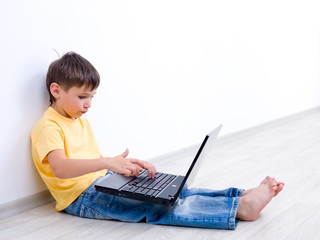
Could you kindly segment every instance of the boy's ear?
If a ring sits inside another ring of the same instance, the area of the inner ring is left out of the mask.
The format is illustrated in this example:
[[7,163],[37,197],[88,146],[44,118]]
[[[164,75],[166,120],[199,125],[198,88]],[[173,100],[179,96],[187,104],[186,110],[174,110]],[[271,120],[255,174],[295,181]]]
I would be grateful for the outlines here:
[[61,90],[62,90],[59,84],[55,82],[51,84],[50,87],[50,91],[52,95],[55,99],[58,99],[60,96]]

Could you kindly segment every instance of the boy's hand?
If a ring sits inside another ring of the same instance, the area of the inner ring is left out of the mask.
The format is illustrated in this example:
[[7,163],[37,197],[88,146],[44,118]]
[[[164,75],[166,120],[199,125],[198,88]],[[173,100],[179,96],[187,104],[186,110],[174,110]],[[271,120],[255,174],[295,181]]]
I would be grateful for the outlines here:
[[154,178],[156,173],[156,170],[154,166],[150,163],[142,160],[131,158],[127,158],[129,151],[130,150],[126,149],[125,152],[113,158],[109,158],[108,161],[108,169],[112,171],[117,173],[122,174],[125,176],[137,176],[138,178],[140,171],[141,173],[142,169],[146,169],[148,172],[148,176],[152,178]]

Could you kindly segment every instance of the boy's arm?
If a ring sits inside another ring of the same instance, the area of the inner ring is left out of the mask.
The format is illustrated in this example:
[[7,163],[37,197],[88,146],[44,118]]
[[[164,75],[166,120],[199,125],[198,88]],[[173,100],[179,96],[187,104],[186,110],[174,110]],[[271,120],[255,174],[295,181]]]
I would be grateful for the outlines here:
[[129,153],[128,149],[123,153],[117,156],[113,157],[103,157],[95,159],[67,159],[64,150],[57,149],[50,152],[47,156],[50,165],[55,176],[59,178],[71,178],[80,176],[89,173],[105,169],[128,176],[138,176],[140,171],[145,168],[148,172],[148,175],[153,178],[156,174],[156,170],[154,166],[148,162],[132,158],[126,158]]

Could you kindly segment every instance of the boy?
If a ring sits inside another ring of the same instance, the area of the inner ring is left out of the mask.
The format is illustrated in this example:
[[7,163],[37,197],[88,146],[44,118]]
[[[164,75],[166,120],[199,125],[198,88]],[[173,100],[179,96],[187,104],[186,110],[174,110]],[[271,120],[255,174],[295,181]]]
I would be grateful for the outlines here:
[[132,158],[127,158],[129,153],[128,149],[123,153],[114,157],[103,157],[100,152],[89,123],[82,115],[86,113],[91,106],[92,98],[95,94],[100,82],[99,74],[93,66],[84,58],[73,52],[69,52],[51,64],[48,70],[46,82],[51,104],[34,128],[31,133],[32,145],[32,156],[37,169],[56,201],[56,210],[83,217],[102,219],[116,219],[131,222],[138,222],[144,220],[150,223],[198,227],[228,229],[235,229],[238,221],[243,220],[251,221],[256,220],[262,209],[283,189],[284,183],[278,182],[273,178],[266,177],[258,187],[247,191],[235,188],[231,188],[220,191],[215,191],[203,189],[184,189],[174,207],[166,207],[159,205],[153,205],[138,201],[119,197],[95,191],[94,184],[114,172],[129,176],[138,175],[142,169],[146,169],[150,178],[156,175],[156,168],[148,162]]

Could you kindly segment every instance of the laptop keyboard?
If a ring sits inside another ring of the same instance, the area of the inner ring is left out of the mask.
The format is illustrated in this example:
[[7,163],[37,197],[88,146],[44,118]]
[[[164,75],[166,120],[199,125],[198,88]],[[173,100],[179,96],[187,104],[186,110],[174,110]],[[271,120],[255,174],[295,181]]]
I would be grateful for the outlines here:
[[158,172],[156,174],[154,179],[150,178],[147,176],[148,174],[146,170],[143,170],[138,177],[135,178],[121,188],[120,191],[124,191],[131,192],[137,194],[141,194],[154,197],[156,196],[168,185],[176,178],[176,175],[169,174]]

